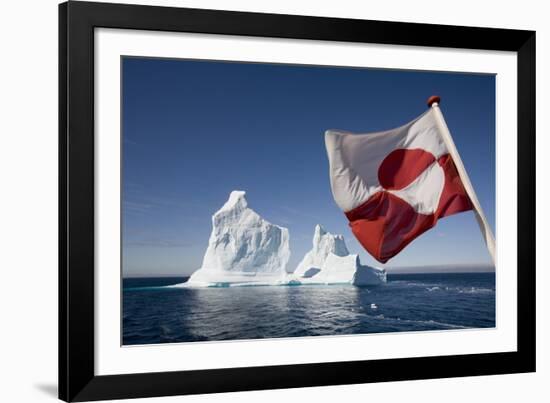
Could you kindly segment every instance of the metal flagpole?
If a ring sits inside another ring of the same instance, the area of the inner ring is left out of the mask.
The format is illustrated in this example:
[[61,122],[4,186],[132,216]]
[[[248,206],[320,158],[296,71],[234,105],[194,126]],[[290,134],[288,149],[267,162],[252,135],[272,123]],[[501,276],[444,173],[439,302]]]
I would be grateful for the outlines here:
[[442,113],[439,107],[440,97],[433,96],[428,99],[428,106],[431,107],[443,138],[456,167],[465,189],[474,207],[474,213],[479,226],[494,264],[496,264],[496,249],[494,236],[481,207],[478,199],[453,140]]

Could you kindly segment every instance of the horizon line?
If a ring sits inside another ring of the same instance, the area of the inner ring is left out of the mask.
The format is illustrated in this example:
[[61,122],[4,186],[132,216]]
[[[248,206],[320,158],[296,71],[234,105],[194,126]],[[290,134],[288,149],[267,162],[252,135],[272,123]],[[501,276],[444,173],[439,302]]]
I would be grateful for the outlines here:
[[[449,264],[435,265],[417,266],[419,265],[411,266],[403,266],[385,267],[387,274],[450,274],[473,273],[496,273],[495,265],[489,263],[467,264],[463,263],[461,264]],[[160,274],[152,273],[150,274],[127,275],[129,276],[122,275],[122,279],[137,278],[154,278],[177,277],[189,277],[193,273],[182,275],[184,274],[172,274],[164,273]],[[483,268],[486,270],[466,270],[474,267]],[[456,271],[446,271],[441,269],[453,267]]]

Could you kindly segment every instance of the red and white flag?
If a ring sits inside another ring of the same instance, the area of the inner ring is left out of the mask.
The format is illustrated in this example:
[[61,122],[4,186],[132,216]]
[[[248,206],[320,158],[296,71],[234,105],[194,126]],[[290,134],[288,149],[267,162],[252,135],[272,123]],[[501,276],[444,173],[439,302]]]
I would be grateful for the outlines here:
[[385,263],[421,234],[434,226],[440,218],[474,209],[492,255],[494,248],[491,231],[482,212],[465,171],[460,174],[455,163],[459,162],[459,168],[464,169],[437,104],[425,113],[404,126],[383,132],[360,134],[330,130],[325,133],[325,142],[329,160],[331,189],[335,200],[348,218],[353,233],[365,249],[380,262]]

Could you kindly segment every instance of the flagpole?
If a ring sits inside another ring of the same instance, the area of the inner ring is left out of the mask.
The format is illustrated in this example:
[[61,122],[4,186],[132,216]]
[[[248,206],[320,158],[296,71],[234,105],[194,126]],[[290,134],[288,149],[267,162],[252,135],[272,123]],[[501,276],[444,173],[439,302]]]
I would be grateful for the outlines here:
[[494,264],[496,264],[496,248],[494,236],[483,211],[460,156],[451,135],[439,106],[440,101],[440,97],[436,96],[431,96],[427,102],[429,107],[431,107],[443,138],[456,167],[465,189],[473,205],[475,216]]

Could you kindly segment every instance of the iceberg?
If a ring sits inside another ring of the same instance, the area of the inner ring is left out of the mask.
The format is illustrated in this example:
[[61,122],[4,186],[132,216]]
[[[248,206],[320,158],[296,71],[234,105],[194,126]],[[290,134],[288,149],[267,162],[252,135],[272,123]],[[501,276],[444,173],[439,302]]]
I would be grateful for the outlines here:
[[289,236],[288,229],[272,224],[248,207],[244,191],[232,191],[226,203],[212,216],[212,230],[201,267],[193,273],[187,282],[182,285],[188,287],[210,287],[254,285],[270,285],[283,284],[287,276],[286,267],[290,257]]
[[385,270],[380,268],[362,265],[357,254],[350,254],[348,250],[342,235],[334,235],[325,231],[320,225],[316,225],[314,235],[312,249],[306,254],[293,273],[289,275],[289,284],[350,284],[358,286],[377,285],[386,282],[386,274]]
[[233,191],[226,202],[212,217],[212,230],[201,267],[195,271],[185,283],[175,285],[170,287],[224,287],[270,285],[284,285],[347,284],[360,286],[381,284],[386,281],[386,273],[383,269],[362,265],[357,254],[350,254],[342,235],[334,235],[328,232],[320,225],[315,226],[312,249],[307,253],[292,273],[287,273],[287,265],[290,257],[289,236],[288,229],[270,223],[249,207],[245,191]]
[[357,286],[361,286],[378,285],[386,282],[386,272],[384,269],[361,264],[358,254],[352,254],[342,257],[330,253],[317,276],[312,277],[309,281],[313,283],[334,284],[351,284]]
[[334,235],[327,232],[321,225],[317,224],[314,231],[313,244],[312,249],[307,253],[299,264],[294,272],[294,277],[311,277],[317,273],[321,268],[326,260],[329,254],[333,254],[341,257],[350,255],[342,235]]

